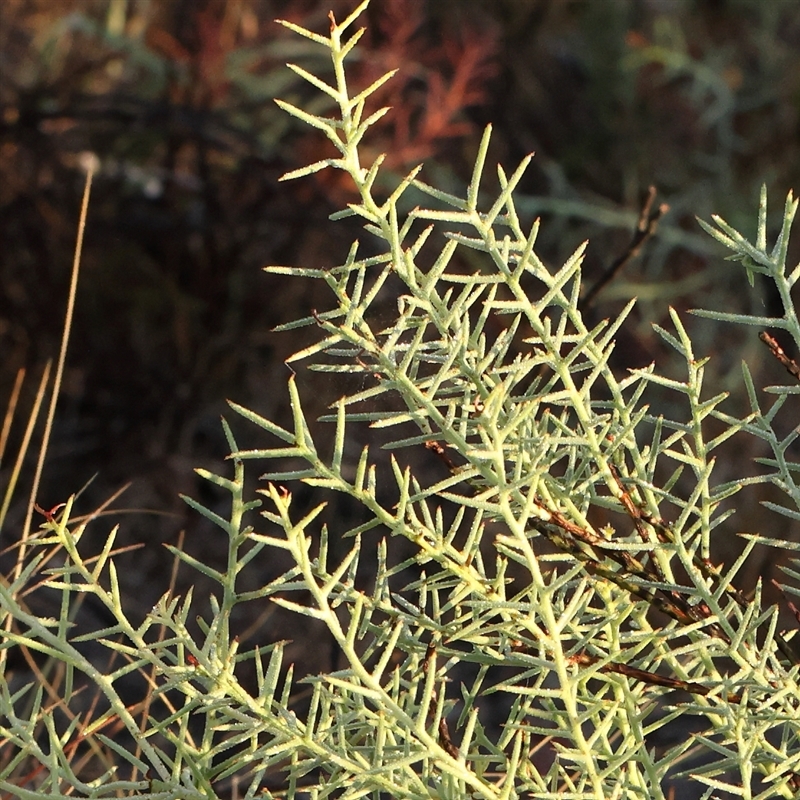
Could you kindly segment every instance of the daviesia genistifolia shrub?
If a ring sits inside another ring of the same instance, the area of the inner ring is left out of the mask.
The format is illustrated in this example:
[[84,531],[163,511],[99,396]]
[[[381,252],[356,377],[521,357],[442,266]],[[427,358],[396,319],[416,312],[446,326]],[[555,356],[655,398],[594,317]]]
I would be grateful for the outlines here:
[[[286,330],[307,326],[318,335],[289,361],[298,368],[334,374],[342,393],[325,417],[334,434],[318,445],[319,426],[308,424],[296,374],[287,379],[293,422],[285,428],[232,402],[233,411],[272,437],[268,448],[242,448],[225,422],[232,472],[199,474],[231,495],[228,517],[187,498],[228,540],[228,563],[223,571],[173,549],[175,555],[219,586],[210,598],[164,596],[142,622],[129,620],[118,588],[111,535],[101,553],[86,556],[80,543],[86,522],[70,522],[71,502],[30,541],[22,568],[0,587],[6,648],[41,654],[64,675],[57,704],[38,682],[0,683],[4,756],[0,788],[14,796],[199,798],[236,797],[437,799],[577,798],[796,797],[800,789],[800,645],[779,628],[778,609],[762,603],[760,584],[745,595],[736,579],[758,543],[798,549],[753,533],[733,563],[713,563],[710,545],[746,485],[771,482],[783,495],[768,506],[791,521],[800,518],[793,413],[800,369],[783,347],[800,347],[800,328],[791,295],[800,267],[786,268],[789,232],[798,204],[789,194],[778,239],[769,244],[764,192],[753,243],[719,217],[702,227],[730,251],[732,281],[773,282],[783,306],[779,317],[698,311],[725,324],[754,326],[766,344],[764,354],[787,367],[786,383],[762,392],[742,365],[749,413],[726,412],[726,395],[703,384],[706,362],[677,311],[655,331],[682,367],[667,374],[656,364],[619,371],[613,347],[634,300],[613,318],[590,324],[581,307],[583,246],[557,268],[537,257],[538,222],[518,215],[514,194],[530,160],[487,176],[491,129],[486,129],[463,197],[425,183],[419,170],[395,180],[363,147],[373,123],[391,110],[369,104],[390,73],[358,92],[348,86],[346,64],[356,53],[365,2],[322,35],[285,22],[286,26],[330,53],[332,82],[289,65],[328,99],[327,117],[280,100],[283,110],[328,138],[330,155],[283,177],[298,180],[322,170],[340,170],[352,184],[353,201],[331,218],[356,217],[365,231],[340,266],[267,268],[288,280],[313,279],[328,285],[332,306],[281,326]],[[341,668],[296,682],[266,624],[241,648],[232,625],[234,608],[264,598],[322,626],[337,647]],[[755,466],[744,458],[739,476],[719,478],[714,459],[733,439],[759,439],[765,454]],[[104,605],[114,624],[74,638],[71,621],[86,593]],[[246,592],[236,581],[244,569],[276,552],[291,566],[280,576]],[[341,492],[362,510],[356,528],[327,531],[324,502]],[[25,604],[25,588],[37,580],[60,595],[60,618],[40,618]],[[148,676],[147,704],[123,703],[118,685],[133,672]],[[103,698],[90,721],[76,687],[89,681]],[[88,642],[122,656],[104,671],[86,654]],[[299,510],[291,503],[299,481],[313,488],[319,503]],[[257,468],[260,500],[249,496],[244,472]],[[255,692],[241,678],[245,666],[255,673]]]

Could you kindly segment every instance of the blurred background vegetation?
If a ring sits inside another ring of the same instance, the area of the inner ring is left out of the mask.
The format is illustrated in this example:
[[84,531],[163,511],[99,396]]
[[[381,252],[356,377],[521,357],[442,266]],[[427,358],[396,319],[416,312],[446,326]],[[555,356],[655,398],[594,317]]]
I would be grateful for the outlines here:
[[[283,65],[290,60],[322,76],[329,73],[324,51],[275,25],[277,16],[325,32],[330,8],[341,19],[356,3],[331,0],[3,0],[0,32],[0,397],[8,398],[20,368],[27,371],[19,408],[28,409],[43,365],[58,349],[87,152],[98,156],[67,375],[39,504],[48,509],[93,480],[78,502],[86,514],[122,485],[132,483],[115,507],[155,511],[121,517],[126,541],[145,541],[126,576],[146,610],[166,586],[170,562],[160,545],[187,531],[185,547],[209,560],[224,558],[225,543],[177,499],[180,491],[212,504],[216,497],[191,471],[201,465],[218,471],[227,452],[218,421],[227,397],[279,421],[287,417],[284,358],[303,343],[298,335],[271,333],[272,326],[328,305],[320,286],[262,274],[263,264],[335,265],[360,231],[348,220],[331,224],[326,217],[350,199],[350,188],[334,173],[278,185],[280,174],[321,157],[325,144],[276,108],[273,97],[324,110],[324,102]],[[584,272],[590,285],[627,248],[649,185],[671,209],[644,250],[597,298],[588,313],[611,316],[634,294],[641,300],[617,350],[619,367],[641,366],[665,354],[650,322],[663,320],[667,307],[773,308],[768,286],[747,295],[741,273],[727,266],[694,219],[717,213],[752,235],[759,187],[765,181],[777,213],[789,188],[800,188],[800,4],[785,0],[374,0],[367,14],[368,31],[353,67],[352,86],[364,86],[389,68],[401,70],[380,99],[394,108],[367,142],[370,153],[391,152],[387,167],[398,174],[425,160],[427,181],[458,191],[466,184],[483,126],[494,123],[492,159],[512,168],[530,150],[536,153],[518,206],[544,219],[539,255],[555,265],[586,237],[592,239]],[[738,362],[746,357],[761,384],[784,377],[751,330],[735,331],[694,319],[700,355],[713,354],[709,386],[736,390],[741,384]],[[736,518],[733,530],[758,530],[759,495]],[[23,492],[4,525],[8,543],[25,513]],[[337,396],[336,386],[320,383],[311,415]]]

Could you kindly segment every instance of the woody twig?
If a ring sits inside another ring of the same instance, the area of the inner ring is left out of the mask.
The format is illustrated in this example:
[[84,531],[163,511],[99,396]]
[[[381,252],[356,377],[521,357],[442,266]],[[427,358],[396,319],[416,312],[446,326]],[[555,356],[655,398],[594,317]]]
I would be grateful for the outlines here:
[[786,355],[784,351],[775,339],[775,338],[765,331],[759,334],[759,338],[764,342],[771,352],[774,357],[780,362],[793,377],[800,380],[800,365],[793,359]]
[[597,296],[608,283],[629,263],[639,255],[646,241],[654,235],[661,219],[669,209],[669,205],[665,203],[659,204],[657,208],[652,208],[656,195],[656,190],[655,186],[650,186],[641,210],[637,225],[632,239],[625,251],[611,264],[579,302],[579,309],[584,312],[595,300]]

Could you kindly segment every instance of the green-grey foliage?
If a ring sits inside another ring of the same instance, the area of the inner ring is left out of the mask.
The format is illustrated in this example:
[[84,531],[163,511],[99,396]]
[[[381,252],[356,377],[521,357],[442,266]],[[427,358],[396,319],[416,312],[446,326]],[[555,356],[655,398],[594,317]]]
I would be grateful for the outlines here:
[[[354,243],[344,264],[326,270],[274,267],[270,271],[325,281],[334,296],[334,307],[283,327],[316,326],[322,336],[292,358],[358,387],[333,404],[333,452],[317,449],[295,380],[288,380],[294,425],[288,430],[233,403],[233,409],[276,439],[270,449],[241,449],[226,424],[234,477],[199,473],[232,496],[230,518],[187,499],[229,538],[228,562],[223,572],[174,549],[173,553],[220,586],[194,638],[189,623],[193,598],[164,597],[141,624],[128,620],[117,584],[111,535],[102,553],[89,559],[80,549],[85,524],[69,523],[70,507],[44,526],[20,575],[0,587],[5,649],[24,647],[64,667],[60,702],[69,710],[85,675],[106,700],[99,714],[58,725],[41,685],[0,683],[0,734],[5,741],[0,787],[15,796],[206,798],[228,796],[234,778],[239,796],[434,798],[660,798],[677,782],[694,796],[795,797],[800,786],[799,650],[778,628],[778,610],[762,606],[760,586],[747,598],[735,586],[737,575],[760,538],[752,534],[735,562],[717,567],[709,560],[712,534],[734,510],[729,500],[747,483],[771,481],[786,494],[786,504],[771,507],[792,519],[800,518],[800,494],[790,448],[798,432],[779,435],[773,424],[800,385],[775,386],[776,401],[765,412],[746,367],[743,372],[753,411],[742,419],[721,410],[725,395],[703,390],[704,366],[678,313],[671,311],[672,328],[656,330],[683,365],[681,378],[663,376],[653,365],[618,375],[610,362],[617,332],[633,306],[590,328],[580,310],[582,248],[555,270],[535,255],[538,222],[522,224],[513,197],[529,158],[508,174],[498,167],[496,198],[482,191],[491,132],[487,129],[464,197],[444,193],[408,174],[387,198],[377,196],[382,158],[362,165],[360,143],[386,109],[366,110],[371,95],[389,76],[353,95],[343,67],[361,35],[351,28],[369,0],[324,35],[283,24],[331,53],[335,82],[330,85],[295,65],[294,71],[334,101],[338,114],[324,118],[281,101],[286,112],[323,132],[337,153],[284,177],[297,179],[326,168],[346,172],[357,193],[341,216],[361,217],[369,242]],[[294,712],[292,670],[282,663],[283,643],[265,643],[241,653],[230,623],[235,606],[263,598],[324,624],[343,655],[344,669],[307,678],[311,697],[303,713]],[[769,250],[764,196],[754,244],[720,219],[704,227],[730,250],[751,282],[757,272],[775,283],[785,306],[782,317],[760,318],[707,311],[699,313],[730,323],[784,330],[800,349],[800,328],[789,292],[800,270],[786,271],[789,230],[798,203],[789,197],[778,242]],[[325,495],[344,492],[365,510],[345,556],[333,558],[321,504],[303,514],[292,513],[292,485],[299,480]],[[761,475],[716,481],[715,451],[732,437],[757,436],[772,449]],[[291,560],[289,571],[255,591],[241,591],[236,580],[246,565],[278,549]],[[82,595],[93,594],[116,623],[75,638],[70,629]],[[351,446],[362,422],[383,430],[399,460],[375,462],[367,446],[351,460]],[[25,587],[40,579],[61,596],[59,618],[39,618],[24,602]],[[148,676],[152,692],[144,711],[126,706],[118,692],[121,679],[136,671]],[[245,496],[245,464],[266,461],[263,516],[248,519],[258,502]],[[677,420],[659,416],[647,404],[666,389],[681,398],[685,414]],[[124,657],[102,671],[80,646],[90,640]],[[78,746],[93,748],[106,769],[86,778],[78,769]],[[442,467],[437,479],[404,465],[425,450]],[[134,750],[103,731],[112,719],[137,744]],[[414,546],[410,560],[390,557],[397,536]],[[256,692],[241,683],[242,662],[255,664]],[[64,554],[61,567],[46,560],[54,547]],[[25,783],[33,764],[39,765],[35,788]],[[359,563],[370,564],[375,579],[364,580]],[[767,335],[775,355],[794,365]],[[387,323],[386,302],[397,304]]]

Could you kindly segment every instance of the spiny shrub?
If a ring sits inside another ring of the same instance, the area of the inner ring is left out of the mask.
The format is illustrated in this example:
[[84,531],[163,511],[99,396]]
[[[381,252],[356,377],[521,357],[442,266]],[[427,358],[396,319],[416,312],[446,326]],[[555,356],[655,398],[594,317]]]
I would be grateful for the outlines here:
[[[762,605],[761,584],[747,597],[736,587],[737,576],[758,542],[796,550],[797,544],[751,535],[733,564],[711,563],[711,535],[735,509],[736,494],[748,483],[774,483],[786,499],[769,507],[792,521],[800,518],[799,464],[791,460],[797,428],[778,434],[797,394],[800,368],[772,336],[778,330],[800,348],[800,329],[791,295],[800,267],[786,272],[787,248],[797,202],[789,195],[778,240],[768,247],[765,192],[753,243],[718,217],[702,226],[727,248],[752,285],[756,274],[774,283],[782,301],[781,317],[698,311],[722,322],[758,327],[768,348],[791,374],[765,407],[745,364],[742,372],[751,410],[742,417],[723,411],[724,394],[704,391],[704,365],[677,311],[657,333],[682,364],[682,377],[667,377],[652,365],[618,374],[610,362],[616,335],[634,305],[591,327],[581,310],[583,247],[555,270],[536,257],[538,222],[524,223],[515,208],[515,192],[530,159],[508,173],[498,166],[496,197],[481,189],[492,131],[486,129],[464,197],[445,193],[410,174],[394,183],[381,169],[383,156],[362,165],[362,141],[388,109],[367,110],[369,99],[392,73],[353,95],[344,68],[363,31],[351,29],[368,0],[325,35],[283,24],[330,53],[336,79],[330,84],[294,65],[293,70],[333,101],[338,113],[326,118],[281,101],[283,110],[327,136],[333,154],[284,177],[297,179],[324,169],[340,170],[353,182],[353,202],[332,217],[362,220],[367,242],[355,242],[343,264],[326,269],[269,267],[273,273],[322,281],[332,290],[333,306],[282,326],[318,329],[320,337],[289,360],[338,376],[349,390],[332,405],[333,446],[322,453],[307,423],[295,375],[288,382],[293,424],[287,429],[233,403],[233,410],[275,439],[268,449],[242,449],[225,422],[233,475],[199,474],[231,495],[226,517],[188,498],[228,539],[228,563],[218,570],[173,547],[174,555],[218,585],[192,630],[196,597],[166,594],[142,622],[127,617],[113,560],[114,531],[97,555],[81,552],[85,522],[71,522],[72,500],[26,543],[17,571],[0,585],[4,659],[21,650],[39,676],[0,681],[1,789],[13,796],[196,798],[275,796],[291,798],[656,798],[680,796],[795,797],[800,789],[800,647],[778,628],[778,608]],[[235,608],[263,599],[324,625],[340,652],[342,669],[307,677],[304,706],[283,659],[284,643],[264,640],[241,652],[231,619]],[[715,451],[733,437],[757,437],[769,450],[757,475],[743,462],[741,478],[716,480]],[[325,498],[338,491],[364,510],[345,555],[336,557],[323,518]],[[291,564],[285,573],[254,590],[239,587],[242,571],[276,551]],[[76,636],[72,625],[87,594],[103,605],[114,624]],[[57,596],[58,617],[38,616],[25,601],[32,588]],[[382,432],[392,459],[375,459],[362,441],[363,423]],[[148,692],[137,704],[124,703],[119,685],[131,674],[145,676]],[[299,513],[291,505],[296,482],[315,488],[321,504]],[[245,488],[245,466],[260,461],[264,511]],[[662,415],[652,409],[666,391],[679,398],[682,415]],[[88,653],[87,642],[117,656],[104,670]],[[420,453],[438,463],[440,473],[408,466]],[[241,679],[246,666],[255,672],[255,691]],[[392,556],[401,538],[412,556]],[[88,685],[100,699],[87,704]]]

